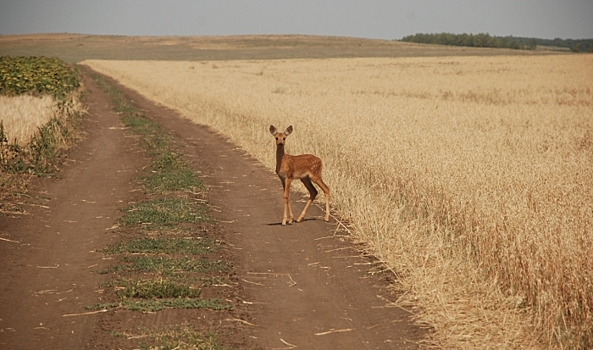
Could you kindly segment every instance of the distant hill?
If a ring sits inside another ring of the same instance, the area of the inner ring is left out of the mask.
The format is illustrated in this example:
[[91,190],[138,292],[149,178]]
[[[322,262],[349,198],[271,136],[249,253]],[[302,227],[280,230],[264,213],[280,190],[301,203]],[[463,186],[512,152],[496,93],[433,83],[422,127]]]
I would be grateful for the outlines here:
[[111,60],[167,60],[190,61],[245,60],[343,58],[364,57],[429,57],[462,56],[530,55],[540,55],[555,54],[555,51],[522,51],[503,48],[499,49],[469,48],[456,46],[434,45],[419,45],[400,41],[331,36],[296,35],[249,35],[227,36],[126,36],[92,35],[65,33],[54,34],[0,35],[0,56],[36,56],[57,57],[68,63],[75,63],[90,59]]
[[565,50],[569,50],[575,52],[593,52],[593,39],[563,39],[557,38],[552,40],[548,39],[506,36],[507,37],[492,36],[486,33],[475,34],[453,34],[449,33],[427,34],[419,33],[402,38],[401,41],[406,42],[457,46],[480,47],[505,48],[527,50],[534,50],[540,47],[547,47],[548,49]]

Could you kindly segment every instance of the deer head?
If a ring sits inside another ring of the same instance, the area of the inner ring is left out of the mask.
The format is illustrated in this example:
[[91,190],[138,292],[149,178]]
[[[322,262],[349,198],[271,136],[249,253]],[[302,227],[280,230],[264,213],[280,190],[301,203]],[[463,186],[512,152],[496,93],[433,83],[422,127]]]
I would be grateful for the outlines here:
[[292,133],[293,129],[292,125],[287,128],[283,133],[278,132],[276,128],[272,124],[269,129],[271,134],[275,137],[276,141],[276,145],[281,146],[285,144],[286,137]]

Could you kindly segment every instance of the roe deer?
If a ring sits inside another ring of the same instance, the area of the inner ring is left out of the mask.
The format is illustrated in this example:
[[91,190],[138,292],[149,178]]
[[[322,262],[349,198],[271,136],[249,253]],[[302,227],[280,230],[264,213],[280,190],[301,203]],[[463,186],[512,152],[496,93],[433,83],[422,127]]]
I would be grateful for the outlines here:
[[279,177],[283,186],[284,192],[284,211],[282,225],[291,224],[294,219],[289,199],[290,185],[293,179],[300,179],[309,192],[310,196],[301,214],[296,221],[301,222],[310,206],[318,193],[312,182],[316,184],[323,190],[326,200],[326,211],[324,220],[329,221],[330,212],[329,209],[329,188],[323,181],[321,177],[322,167],[322,163],[321,159],[311,154],[307,154],[292,156],[285,153],[285,145],[287,136],[291,134],[293,129],[291,125],[281,134],[272,124],[269,130],[276,140],[276,173]]

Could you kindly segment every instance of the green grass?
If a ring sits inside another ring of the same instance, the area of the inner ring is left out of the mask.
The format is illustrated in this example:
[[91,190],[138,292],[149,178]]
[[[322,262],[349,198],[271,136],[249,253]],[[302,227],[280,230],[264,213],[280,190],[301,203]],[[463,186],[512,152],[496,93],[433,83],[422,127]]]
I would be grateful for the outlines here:
[[198,203],[189,199],[177,198],[160,198],[140,203],[121,209],[126,213],[119,220],[120,225],[124,226],[141,225],[156,229],[162,227],[185,223],[195,223],[206,222],[211,220],[207,213],[208,208],[205,204]]
[[122,259],[124,264],[111,266],[105,273],[124,272],[149,272],[157,274],[161,276],[174,276],[190,272],[201,272],[228,271],[230,267],[228,263],[223,261],[204,259],[196,259],[188,257],[149,256],[127,256]]
[[120,279],[120,280],[109,282],[103,286],[107,287],[114,288],[117,296],[121,299],[129,299],[133,298],[142,299],[154,299],[177,298],[199,298],[201,293],[200,289],[193,288],[189,285],[184,283],[180,283],[165,279],[154,280],[132,279]]
[[142,147],[150,154],[157,154],[167,149],[168,145],[168,139],[159,125],[144,114],[126,97],[124,93],[106,81],[106,79],[97,74],[93,74],[92,77],[96,83],[106,94],[110,96],[114,111],[121,115],[121,120],[125,127],[133,133],[142,137]]
[[99,303],[86,307],[87,310],[94,310],[113,309],[117,308],[126,309],[131,311],[148,312],[155,312],[170,308],[181,309],[200,309],[223,310],[231,310],[233,306],[218,299],[197,299],[179,298],[176,299],[137,300],[125,299],[118,302],[108,303]]
[[123,337],[130,338],[146,339],[140,342],[140,349],[145,350],[172,350],[176,349],[183,350],[228,350],[228,348],[224,347],[219,343],[217,335],[209,333],[204,334],[196,331],[191,324],[185,323],[184,324],[165,327],[163,330],[151,330],[144,327],[138,328],[138,333],[134,334],[115,334]]
[[179,154],[171,152],[162,152],[159,156],[153,163],[153,169],[150,175],[144,177],[144,187],[147,192],[155,194],[161,194],[180,191],[191,191],[193,192],[206,189],[200,178],[191,170]]
[[137,253],[152,254],[182,254],[201,255],[215,252],[220,250],[220,245],[214,241],[207,239],[181,238],[141,238],[115,244],[101,251],[111,254]]
[[157,155],[168,152],[168,145],[169,137],[165,135],[159,125],[143,114],[137,111],[133,105],[128,106],[124,101],[122,104],[116,105],[115,111],[119,113],[124,114],[121,119],[123,124],[133,133],[141,136],[140,146],[150,155]]

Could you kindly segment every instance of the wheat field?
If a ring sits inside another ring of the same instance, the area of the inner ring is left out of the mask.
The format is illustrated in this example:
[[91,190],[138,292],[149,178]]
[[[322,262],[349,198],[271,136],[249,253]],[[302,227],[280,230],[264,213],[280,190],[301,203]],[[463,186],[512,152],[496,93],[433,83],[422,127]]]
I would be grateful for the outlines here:
[[397,287],[404,293],[395,303],[411,309],[417,322],[433,329],[424,345],[448,348],[593,348],[593,122],[593,55],[565,55],[557,56],[507,57],[377,58],[187,62],[129,61],[84,61],[95,70],[111,76],[153,100],[177,110],[195,122],[212,126],[272,169],[274,165],[274,143],[267,130],[271,123],[283,130],[289,125],[296,127],[287,145],[289,154],[312,153],[324,159],[324,180],[332,189],[332,208],[337,216],[349,224],[356,240],[366,243],[367,249],[389,266],[397,276]]
[[53,97],[48,95],[37,97],[29,95],[11,96],[4,96],[0,95],[0,121],[4,124],[4,129],[8,142],[16,144],[22,147],[29,143],[29,142],[39,128],[47,123],[55,113],[55,103]]

